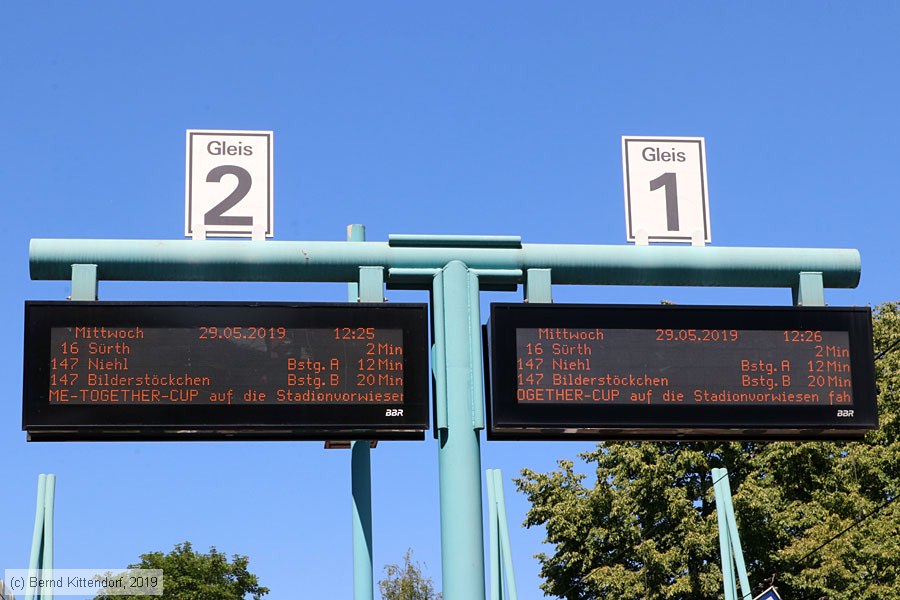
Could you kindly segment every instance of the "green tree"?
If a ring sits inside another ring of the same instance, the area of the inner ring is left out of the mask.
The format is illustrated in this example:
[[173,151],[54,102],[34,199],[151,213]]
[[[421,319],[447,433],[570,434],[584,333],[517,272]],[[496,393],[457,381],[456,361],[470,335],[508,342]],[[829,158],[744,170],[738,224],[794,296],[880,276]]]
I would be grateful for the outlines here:
[[[160,552],[153,552],[141,555],[140,562],[129,566],[130,569],[162,569],[164,573],[164,591],[161,598],[165,600],[245,600],[249,594],[252,600],[259,600],[269,592],[268,588],[259,585],[257,576],[248,571],[249,558],[234,554],[230,563],[226,554],[217,551],[213,546],[207,554],[195,552],[190,542],[185,542],[177,545],[167,555]],[[125,599],[146,600],[147,596],[108,596],[101,593],[94,600],[121,600]]]
[[423,570],[418,562],[412,563],[412,550],[408,549],[405,555],[403,565],[391,564],[385,566],[386,578],[378,582],[379,590],[383,600],[441,600],[442,596],[440,592],[435,592],[431,578],[424,575]]
[[595,479],[576,471],[573,461],[559,460],[559,470],[543,474],[525,469],[516,484],[532,503],[524,525],[544,527],[554,553],[538,555],[545,594],[570,600],[608,597],[623,600],[702,600],[720,598],[722,586],[712,468],[727,467],[748,571],[756,592],[774,581],[783,597],[793,600],[874,600],[900,597],[900,502],[896,502],[900,479],[900,304],[888,303],[878,307],[873,317],[880,428],[868,434],[863,442],[751,443],[604,443],[579,457],[594,469]]

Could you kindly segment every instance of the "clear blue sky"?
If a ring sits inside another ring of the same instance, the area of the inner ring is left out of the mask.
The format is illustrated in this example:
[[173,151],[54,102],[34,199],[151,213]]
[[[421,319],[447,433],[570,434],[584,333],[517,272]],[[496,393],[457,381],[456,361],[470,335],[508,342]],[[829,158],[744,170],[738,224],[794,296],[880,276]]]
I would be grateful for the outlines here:
[[[389,233],[520,235],[528,243],[625,244],[620,139],[622,135],[706,136],[714,246],[847,247],[862,251],[862,278],[858,289],[825,291],[831,305],[864,305],[900,299],[897,257],[898,207],[900,7],[894,2],[761,2],[747,3],[479,2],[284,2],[221,2],[6,2],[0,23],[2,244],[3,270],[0,414],[0,569],[27,566],[38,473],[57,473],[56,564],[61,568],[124,566],[146,551],[170,549],[180,541],[246,555],[274,599],[352,597],[349,452],[323,450],[321,443],[27,443],[20,428],[23,303],[25,299],[64,299],[68,283],[29,281],[27,250],[30,237],[181,239],[184,207],[185,129],[269,129],[275,132],[275,227],[277,240],[343,240],[348,223],[364,223],[370,240],[384,241]],[[441,581],[436,444],[427,441],[383,443],[373,453],[375,573],[412,547],[438,585]],[[503,470],[520,599],[540,598],[537,560],[544,532],[520,527],[528,506],[510,481],[524,467],[542,471],[593,446],[589,443],[484,442],[483,467]],[[101,299],[345,300],[345,285],[129,283],[100,283]],[[790,304],[788,290],[556,287],[556,301]],[[428,301],[425,293],[388,293],[396,301]],[[519,301],[522,293],[484,295],[484,301]]]

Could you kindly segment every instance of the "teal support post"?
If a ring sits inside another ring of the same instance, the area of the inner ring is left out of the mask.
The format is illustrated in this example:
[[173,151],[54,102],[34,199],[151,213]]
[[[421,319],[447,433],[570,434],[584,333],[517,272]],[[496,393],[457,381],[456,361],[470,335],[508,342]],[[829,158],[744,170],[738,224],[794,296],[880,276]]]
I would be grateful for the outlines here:
[[473,293],[472,286],[478,287],[477,281],[462,262],[452,261],[434,277],[434,323],[437,343],[446,349],[435,368],[443,373],[441,385],[436,386],[439,448],[438,452],[440,489],[443,597],[447,600],[485,600],[481,469],[478,404],[483,404],[483,392],[473,379],[475,363],[482,359],[472,355],[476,344],[470,339],[475,323],[480,323],[479,305],[471,301],[478,295]]
[[[35,521],[29,565],[29,579],[35,576],[40,570],[42,579],[52,579],[54,543],[53,537],[55,490],[55,475],[51,474],[47,475],[41,474],[38,479],[38,486]],[[26,587],[25,600],[52,600],[53,596],[52,588],[45,590],[38,590],[36,595],[33,589]]]
[[[354,600],[374,600],[373,540],[372,533],[371,444],[366,440],[351,441],[351,481],[353,510],[352,517],[352,526],[354,581]],[[379,267],[361,267],[359,273],[359,283],[354,282],[348,283],[348,300],[352,302],[383,302],[383,269]],[[360,242],[365,240],[365,229],[363,225],[355,224],[348,226],[347,237],[349,242]]]
[[740,587],[742,600],[752,598],[752,594],[749,582],[733,505],[730,484],[727,471],[725,471],[719,483],[721,492],[721,498],[717,495],[717,503],[722,501],[728,527],[728,537],[730,541],[735,566]]
[[353,511],[353,524],[354,600],[372,600],[374,595],[372,521],[371,496],[371,450],[370,441],[351,441],[351,460]]
[[71,276],[72,282],[71,300],[82,301],[93,301],[97,300],[98,294],[98,266],[95,264],[73,264]]
[[[43,537],[46,484],[47,476],[41,473],[38,478],[37,499],[32,543],[28,569],[29,569],[29,581],[33,577],[37,576],[37,571],[41,569],[42,563],[42,547]],[[28,587],[25,593],[25,600],[34,600],[34,592]]]
[[[53,534],[54,524],[55,480],[55,475],[49,473],[47,480],[44,501],[44,526],[42,554],[42,573],[45,578],[52,578],[54,559],[54,538]],[[48,588],[41,596],[41,600],[53,600],[53,588]]]

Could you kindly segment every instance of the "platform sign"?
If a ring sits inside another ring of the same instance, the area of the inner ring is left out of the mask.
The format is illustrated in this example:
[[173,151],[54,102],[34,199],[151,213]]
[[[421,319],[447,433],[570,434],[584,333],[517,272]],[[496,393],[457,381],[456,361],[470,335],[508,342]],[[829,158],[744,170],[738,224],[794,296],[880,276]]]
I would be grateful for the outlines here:
[[273,236],[273,131],[188,130],[186,134],[186,181],[185,236],[204,239],[208,237],[249,237],[260,239]]
[[793,439],[857,439],[877,426],[871,322],[869,308],[812,308],[556,305],[493,304],[488,329],[490,439]]
[[362,304],[30,302],[26,305],[25,368],[22,424],[30,440],[289,439],[422,439],[428,426],[428,379],[427,306],[423,304]]
[[622,136],[622,147],[627,241],[640,243],[653,242],[685,242],[699,244],[711,242],[705,148],[704,137],[658,137]]

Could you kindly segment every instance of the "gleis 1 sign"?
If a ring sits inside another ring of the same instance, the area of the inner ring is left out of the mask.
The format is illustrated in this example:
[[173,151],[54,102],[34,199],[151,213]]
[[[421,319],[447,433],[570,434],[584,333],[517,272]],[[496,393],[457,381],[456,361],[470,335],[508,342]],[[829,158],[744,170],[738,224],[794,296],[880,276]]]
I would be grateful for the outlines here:
[[703,137],[654,137],[624,136],[622,143],[627,241],[641,243],[654,242],[690,242],[700,245],[711,242],[706,169],[705,142]]

